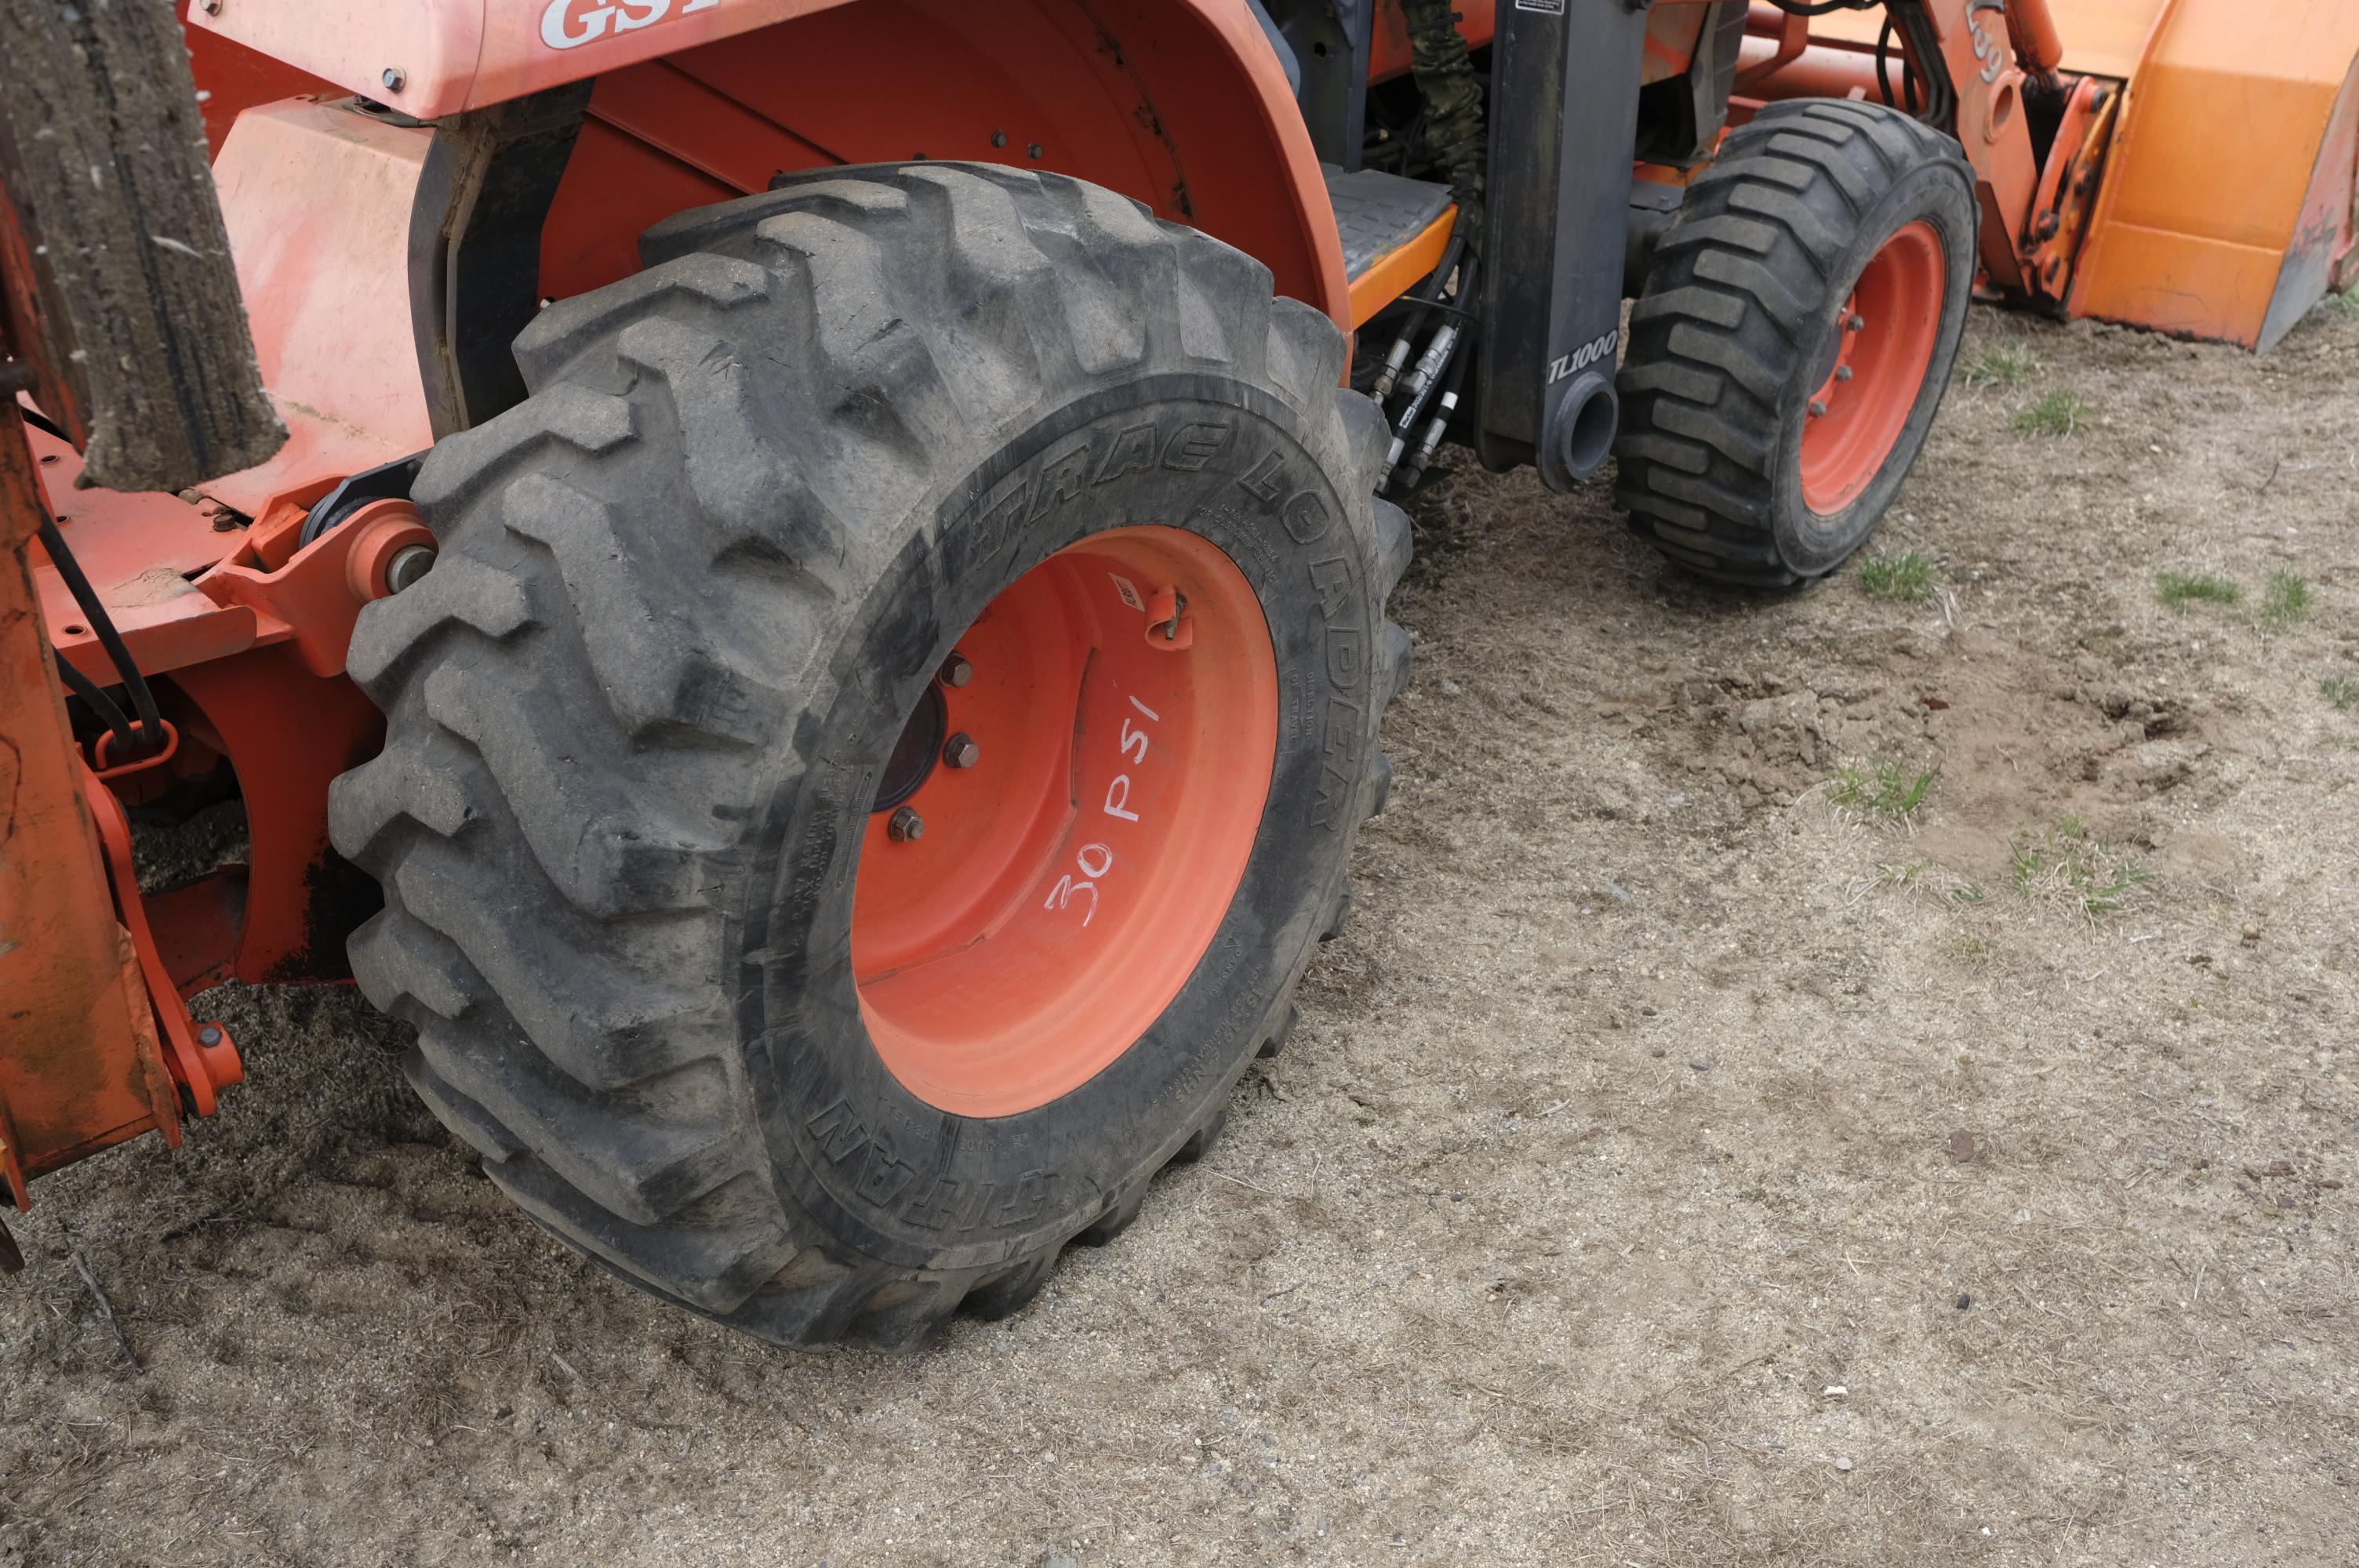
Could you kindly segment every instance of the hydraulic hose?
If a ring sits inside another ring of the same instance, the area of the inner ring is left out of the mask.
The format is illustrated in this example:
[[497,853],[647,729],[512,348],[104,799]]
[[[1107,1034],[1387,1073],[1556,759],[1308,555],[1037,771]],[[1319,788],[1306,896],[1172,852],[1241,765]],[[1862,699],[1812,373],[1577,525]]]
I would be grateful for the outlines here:
[[[140,725],[136,735],[121,722],[121,709],[108,698],[106,707],[114,712],[109,727],[117,730],[116,743],[125,758],[163,745],[165,730],[153,691],[53,520],[44,518],[38,535],[50,560],[129,692]],[[90,696],[76,687],[76,695],[90,702]],[[60,671],[70,667],[60,659]]]
[[129,720],[114,698],[69,662],[60,658],[56,662],[60,676],[70,691],[92,708],[114,736],[115,752],[126,756],[136,752],[138,743]]
[[1458,404],[1467,367],[1473,356],[1462,351],[1453,357],[1441,397],[1418,444],[1408,454],[1403,476],[1404,492],[1414,490],[1422,477],[1445,432]]
[[1388,398],[1408,358],[1414,336],[1423,323],[1430,307],[1447,287],[1466,246],[1465,232],[1462,224],[1454,224],[1451,238],[1432,277],[1435,296],[1430,299],[1411,296],[1408,301],[1411,308],[1376,379],[1373,395],[1380,404]]
[[1473,298],[1480,257],[1469,257],[1461,269],[1458,286],[1430,345],[1405,384],[1408,395],[1375,487],[1381,494],[1417,433],[1417,422],[1428,398],[1460,350],[1465,312],[1456,308],[1457,301]]

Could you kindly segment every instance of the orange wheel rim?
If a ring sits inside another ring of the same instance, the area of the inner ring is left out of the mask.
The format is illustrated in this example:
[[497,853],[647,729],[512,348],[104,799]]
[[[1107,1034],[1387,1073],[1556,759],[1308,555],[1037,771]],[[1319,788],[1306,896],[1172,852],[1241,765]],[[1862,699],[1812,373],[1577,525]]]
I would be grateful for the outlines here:
[[1917,404],[1939,340],[1947,270],[1940,236],[1930,223],[1919,220],[1899,230],[1870,258],[1837,319],[1838,348],[1833,366],[1810,401],[1799,453],[1804,504],[1819,516],[1835,515],[1857,499],[1884,468]]
[[1266,801],[1277,741],[1277,681],[1269,630],[1251,585],[1225,553],[1198,535],[1158,525],[1094,534],[1051,557],[1000,593],[967,630],[897,745],[862,844],[851,929],[853,968],[864,1022],[883,1062],[907,1089],[934,1106],[970,1117],[1006,1116],[1035,1108],[1079,1087],[1123,1054],[1171,1004],[1210,946],[1241,883]]

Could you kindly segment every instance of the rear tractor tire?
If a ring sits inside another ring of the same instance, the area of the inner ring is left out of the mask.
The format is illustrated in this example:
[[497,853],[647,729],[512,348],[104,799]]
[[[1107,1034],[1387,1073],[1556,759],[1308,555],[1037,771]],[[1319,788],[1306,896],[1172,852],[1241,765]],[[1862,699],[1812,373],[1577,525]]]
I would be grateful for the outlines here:
[[335,785],[333,841],[383,882],[386,904],[351,946],[364,993],[418,1028],[410,1080],[528,1215],[646,1291],[779,1343],[908,1343],[962,1307],[995,1317],[1030,1299],[1068,1240],[1104,1241],[1130,1221],[1158,1169],[1209,1145],[1245,1066],[1291,1027],[1295,985],[1346,898],[1345,855],[1386,781],[1376,721],[1408,674],[1408,639],[1383,613],[1410,548],[1407,519],[1370,494],[1386,429],[1367,401],[1337,388],[1345,343],[1324,315],[1272,295],[1259,263],[1103,190],[1046,174],[930,163],[832,170],[665,222],[642,240],[645,272],[546,309],[516,344],[529,398],[432,450],[415,489],[441,553],[424,580],[364,612],[349,666],[388,716],[385,752]]
[[1709,579],[1769,589],[1809,582],[1834,569],[1870,537],[1922,448],[1951,375],[1972,290],[1977,212],[1973,172],[1955,142],[1889,107],[1841,100],[1776,103],[1730,135],[1715,163],[1693,182],[1631,315],[1630,345],[1618,384],[1625,416],[1617,446],[1617,496],[1636,530],[1669,557]]

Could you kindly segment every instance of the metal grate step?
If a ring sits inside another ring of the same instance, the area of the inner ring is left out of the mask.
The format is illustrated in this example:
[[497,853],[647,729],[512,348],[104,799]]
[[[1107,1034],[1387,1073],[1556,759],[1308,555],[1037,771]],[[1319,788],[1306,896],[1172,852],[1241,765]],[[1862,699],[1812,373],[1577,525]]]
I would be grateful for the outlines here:
[[1385,257],[1424,232],[1451,203],[1449,187],[1366,168],[1347,173],[1333,166],[1321,166],[1342,238],[1347,276],[1358,280]]

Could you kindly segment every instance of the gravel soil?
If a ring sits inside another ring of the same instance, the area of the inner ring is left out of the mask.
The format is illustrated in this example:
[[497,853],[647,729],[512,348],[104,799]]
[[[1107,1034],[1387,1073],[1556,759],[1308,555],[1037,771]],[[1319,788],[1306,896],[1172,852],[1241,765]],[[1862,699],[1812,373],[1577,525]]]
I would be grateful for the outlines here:
[[[1399,783],[1356,856],[1357,916],[1312,969],[1292,1045],[1248,1076],[1216,1152],[1162,1180],[1142,1222],[1109,1249],[1074,1252],[1034,1306],[900,1357],[775,1351],[636,1295],[513,1213],[400,1083],[400,1033],[347,990],[219,990],[200,1003],[245,1043],[250,1080],[175,1153],[145,1140],[43,1181],[16,1230],[29,1267],[0,1283],[0,1564],[886,1563],[2347,1564],[2359,1559],[2359,316],[2327,307],[2268,357],[1976,310],[1962,377],[1875,555],[1885,599],[1855,566],[1799,597],[1742,599],[1697,585],[1626,535],[1602,484],[1569,498],[1464,468],[1418,502],[1420,554],[1396,611],[1419,635],[1417,680],[1386,724]],[[2165,603],[2163,573],[2217,576],[2216,586]]]

